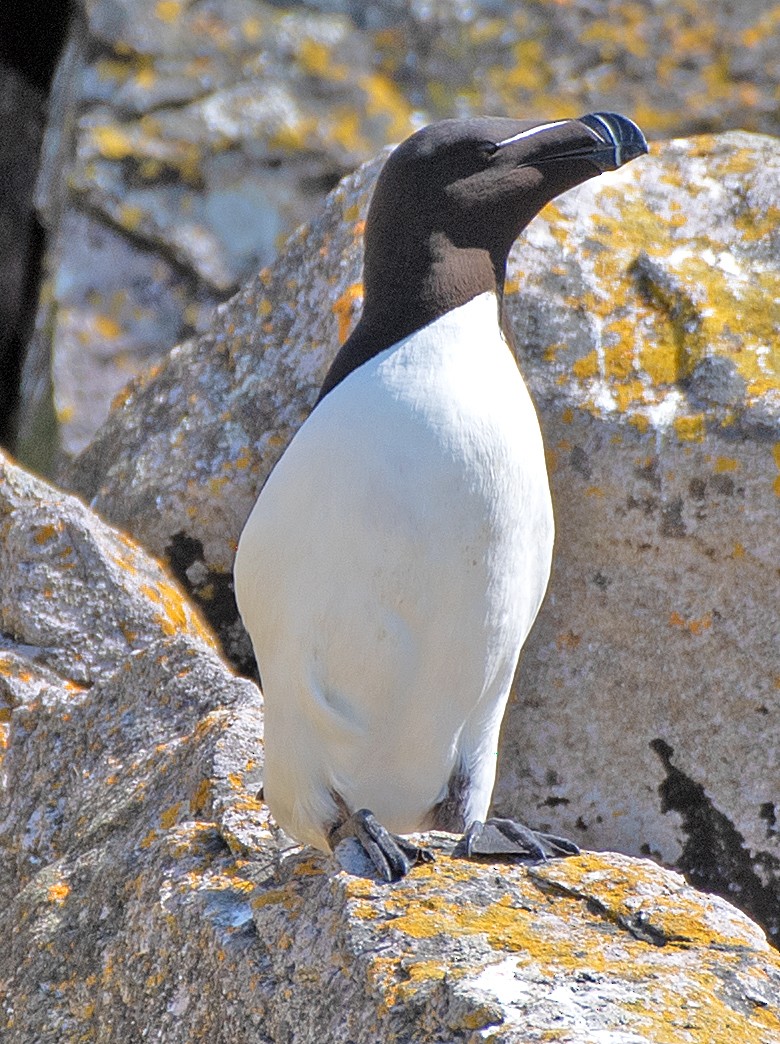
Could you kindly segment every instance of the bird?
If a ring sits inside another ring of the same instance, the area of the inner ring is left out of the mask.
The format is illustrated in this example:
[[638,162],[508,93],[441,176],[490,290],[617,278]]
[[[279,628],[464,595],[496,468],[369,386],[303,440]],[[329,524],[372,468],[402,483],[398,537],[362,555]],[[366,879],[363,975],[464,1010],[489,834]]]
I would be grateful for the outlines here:
[[378,879],[396,882],[431,853],[406,835],[437,829],[462,834],[453,855],[538,860],[576,855],[577,844],[508,819],[487,817],[496,773],[499,732],[519,656],[546,592],[553,550],[553,512],[539,420],[518,366],[503,306],[507,258],[514,241],[542,207],[560,193],[647,153],[647,142],[635,122],[617,113],[595,112],[582,117],[541,121],[488,116],[437,121],[417,131],[392,150],[375,183],[364,230],[363,303],[359,321],[332,361],[312,410],[268,476],[240,535],[234,567],[235,597],[258,662],[265,707],[263,795],[277,823],[295,840],[332,853],[344,838],[355,838]]

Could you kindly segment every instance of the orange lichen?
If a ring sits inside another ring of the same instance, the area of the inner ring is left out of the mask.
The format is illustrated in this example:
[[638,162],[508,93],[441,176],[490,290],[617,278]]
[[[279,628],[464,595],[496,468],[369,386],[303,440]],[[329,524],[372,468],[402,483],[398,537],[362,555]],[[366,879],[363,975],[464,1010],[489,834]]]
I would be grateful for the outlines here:
[[56,523],[54,524],[46,524],[37,528],[33,537],[34,541],[39,545],[47,543],[56,538],[58,534],[62,532],[62,523]]
[[345,341],[350,331],[354,315],[356,302],[362,301],[363,291],[362,282],[357,282],[350,285],[331,306],[333,313],[337,316],[339,327],[338,337],[341,344]]
[[713,621],[713,616],[710,611],[700,618],[685,619],[678,612],[672,611],[669,617],[669,625],[684,630],[693,635],[699,635],[711,628]]
[[71,890],[69,885],[63,881],[59,881],[49,886],[47,890],[47,899],[51,902],[58,904],[62,904],[69,894]]

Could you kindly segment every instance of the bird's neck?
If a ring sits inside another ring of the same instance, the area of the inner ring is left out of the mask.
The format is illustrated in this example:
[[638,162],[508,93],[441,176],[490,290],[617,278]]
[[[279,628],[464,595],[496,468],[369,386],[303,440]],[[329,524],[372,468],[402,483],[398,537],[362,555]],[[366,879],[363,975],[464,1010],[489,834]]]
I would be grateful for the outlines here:
[[400,249],[389,266],[386,255],[380,268],[368,254],[364,268],[364,304],[361,322],[385,338],[387,347],[485,292],[493,292],[501,304],[503,297],[506,257],[493,259],[487,250],[473,247],[458,248],[440,234],[430,238],[418,252],[411,254]]
[[396,252],[388,265],[388,254],[384,254],[382,265],[373,264],[371,254],[367,254],[364,270],[364,304],[360,320],[351,335],[341,348],[325,378],[318,402],[353,370],[368,360],[452,310],[487,292],[495,293],[498,309],[497,320],[503,327],[503,297],[506,257],[492,258],[488,251],[475,248],[461,248],[433,239],[422,252],[410,253]]

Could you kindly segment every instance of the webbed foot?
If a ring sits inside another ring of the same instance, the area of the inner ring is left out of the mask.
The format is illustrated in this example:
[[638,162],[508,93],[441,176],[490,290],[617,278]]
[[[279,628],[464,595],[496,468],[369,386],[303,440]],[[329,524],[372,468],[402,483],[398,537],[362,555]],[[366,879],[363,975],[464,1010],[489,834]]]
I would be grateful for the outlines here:
[[343,840],[349,837],[355,838],[381,878],[388,882],[397,881],[404,877],[417,862],[433,862],[433,857],[431,853],[392,833],[382,826],[369,810],[361,809],[351,814],[347,820],[337,826],[330,832],[329,839],[334,849]]
[[577,845],[565,838],[535,831],[513,820],[502,818],[490,818],[484,822],[477,820],[471,823],[453,851],[453,856],[459,857],[486,856],[513,857],[519,860],[533,862],[554,858],[578,855],[580,851]]

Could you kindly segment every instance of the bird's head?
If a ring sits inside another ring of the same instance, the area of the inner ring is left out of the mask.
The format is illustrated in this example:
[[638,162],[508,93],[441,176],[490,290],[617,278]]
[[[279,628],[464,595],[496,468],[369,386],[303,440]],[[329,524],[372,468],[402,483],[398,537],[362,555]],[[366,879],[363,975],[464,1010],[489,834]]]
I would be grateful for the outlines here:
[[394,150],[380,173],[369,210],[366,231],[365,285],[368,298],[379,280],[419,276],[433,280],[429,294],[441,293],[453,280],[455,297],[468,268],[479,263],[479,255],[489,258],[497,280],[502,283],[507,254],[517,236],[546,203],[564,191],[607,170],[613,170],[648,151],[641,130],[628,118],[614,113],[593,113],[580,118],[541,122],[488,117],[435,122],[412,135]]

